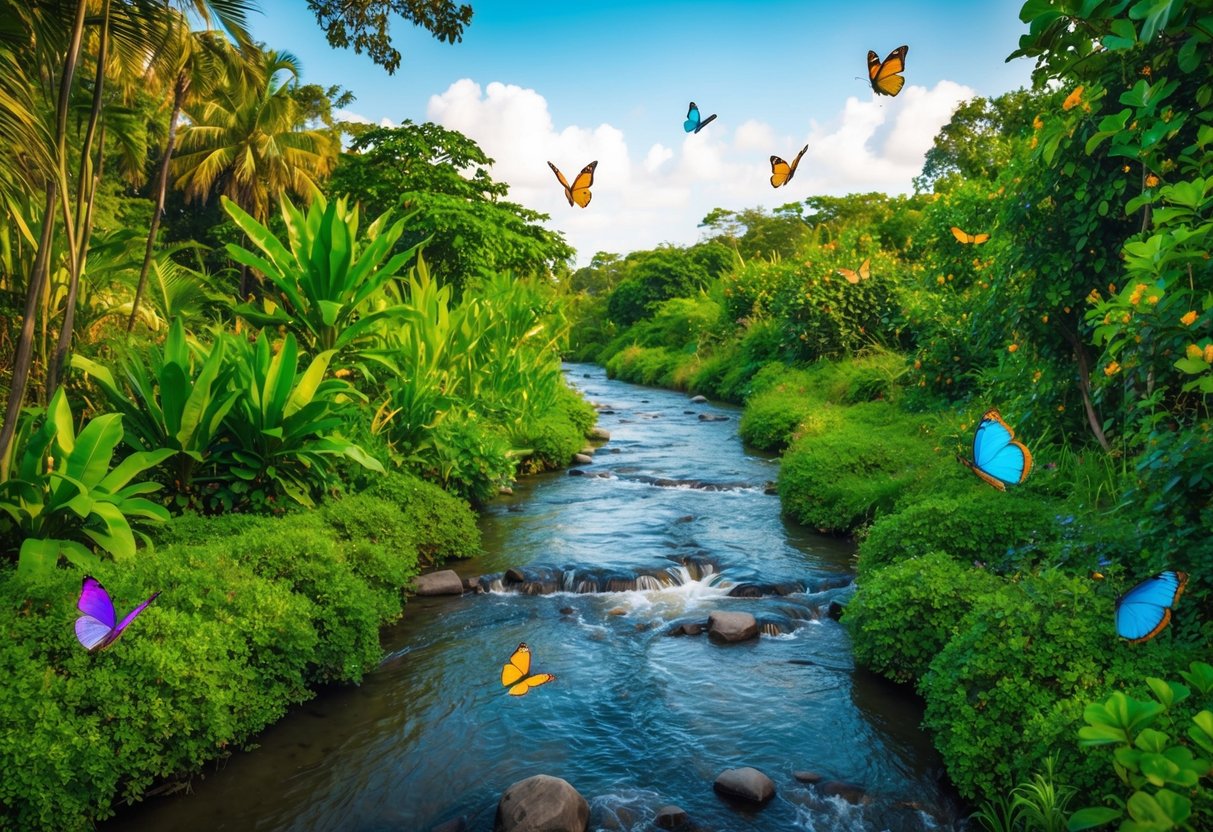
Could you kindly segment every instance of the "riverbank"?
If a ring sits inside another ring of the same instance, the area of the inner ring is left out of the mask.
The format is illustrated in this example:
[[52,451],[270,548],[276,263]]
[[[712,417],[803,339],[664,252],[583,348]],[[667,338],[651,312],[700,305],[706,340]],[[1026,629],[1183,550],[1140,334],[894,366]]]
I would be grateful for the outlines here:
[[[956,453],[968,454],[976,418],[971,409],[915,410],[906,406],[906,358],[888,351],[796,368],[780,362],[750,362],[736,342],[706,353],[637,346],[623,348],[605,361],[611,375],[744,402],[741,436],[755,447],[783,452],[777,488],[785,513],[806,526],[857,540],[858,590],[841,619],[854,638],[856,662],[896,682],[911,684],[926,700],[925,722],[961,795],[975,803],[1000,798],[1041,770],[1048,755],[1056,754],[1055,782],[1075,788],[1086,806],[1114,787],[1106,755],[1079,749],[1076,741],[1085,706],[1121,689],[1146,696],[1146,677],[1173,678],[1193,660],[1208,657],[1198,617],[1179,618],[1170,631],[1143,649],[1116,637],[1112,622],[1116,595],[1128,588],[1124,576],[1137,554],[1132,533],[1110,509],[1105,461],[1096,453],[1076,454],[1037,445],[1037,466],[1026,484],[1006,494],[993,490],[956,462]],[[1109,577],[1106,582],[1090,580],[1097,569]]]
[[[9,635],[0,649],[0,721],[6,728],[0,741],[0,829],[69,831],[87,829],[113,813],[116,803],[139,801],[150,787],[172,790],[212,761],[254,744],[259,733],[326,684],[357,684],[381,661],[380,629],[402,617],[405,589],[421,569],[476,555],[481,549],[475,513],[468,502],[410,474],[392,473],[374,478],[363,491],[327,500],[313,510],[293,510],[281,515],[179,516],[156,530],[154,543],[123,564],[104,563],[92,573],[107,588],[120,617],[156,588],[162,593],[113,647],[92,654],[82,649],[72,633],[82,572],[62,569],[34,579],[0,570],[0,623]],[[563,467],[585,444],[595,413],[572,392],[531,430],[523,470],[534,472]]]

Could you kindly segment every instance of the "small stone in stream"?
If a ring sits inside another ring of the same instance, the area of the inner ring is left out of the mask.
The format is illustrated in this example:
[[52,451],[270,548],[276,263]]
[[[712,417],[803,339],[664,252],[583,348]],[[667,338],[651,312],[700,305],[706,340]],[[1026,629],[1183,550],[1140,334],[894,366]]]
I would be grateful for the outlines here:
[[820,794],[827,796],[838,796],[850,803],[857,804],[868,801],[863,788],[858,785],[841,781],[828,781],[820,784],[816,787]]
[[499,494],[508,496],[514,494],[513,488],[509,486],[500,486],[499,489]]
[[466,832],[467,826],[465,818],[460,816],[432,828],[430,832]]
[[589,373],[583,373],[583,378],[591,378],[593,374]]
[[707,401],[706,397],[702,395],[696,395],[689,400],[693,403],[706,403]]
[[593,456],[595,452],[595,448],[591,446],[586,446],[581,449],[579,453],[588,456]]
[[640,400],[640,403],[646,403],[646,404],[650,402],[650,400]]
[[694,636],[700,635],[707,627],[706,622],[684,622],[673,627],[668,631],[668,635],[675,636],[687,635]]
[[677,829],[688,823],[688,816],[686,812],[679,807],[674,805],[667,805],[658,810],[655,820],[656,826],[663,829]]
[[773,485],[766,485],[763,490],[763,494],[769,496],[778,495],[777,486]]
[[775,790],[773,781],[763,773],[751,767],[723,771],[714,782],[714,789],[719,794],[757,804],[764,804],[774,796]]
[[617,447],[613,447],[615,448],[611,448],[607,451],[610,453],[615,454],[621,453],[621,449]]
[[415,589],[416,594],[424,596],[441,595],[461,595],[463,591],[463,582],[453,570],[443,570],[422,575],[416,578]]
[[524,507],[516,504],[507,506],[506,511],[512,513],[521,513],[524,511]]
[[812,771],[797,771],[793,773],[795,779],[801,782],[813,784],[819,782],[823,779],[823,775]]
[[566,616],[574,614],[574,609],[571,607],[564,607],[559,610],[560,614]]
[[743,612],[712,611],[709,616],[709,636],[730,643],[739,642],[757,638],[759,633],[758,623],[752,614]]
[[695,519],[693,515],[685,515],[678,518],[675,522],[679,524],[687,523],[691,522]]
[[827,616],[833,620],[838,621],[841,619],[845,606],[836,601],[831,600],[827,609]]
[[690,410],[684,410],[683,413],[685,415],[693,415],[697,412],[696,411]]
[[609,441],[611,433],[603,428],[596,426],[591,429],[589,435],[588,433],[589,438],[594,440]]
[[814,592],[820,592],[825,590],[842,588],[850,585],[854,580],[853,576],[845,575],[829,577],[819,580],[814,583]]
[[608,611],[607,615],[614,616],[619,616],[626,615],[628,611],[624,608],[620,607],[616,607]]
[[604,415],[615,415],[617,411],[613,409],[603,409],[598,412]]
[[719,414],[701,413],[698,417],[699,420],[705,422],[716,422],[727,421],[730,417]]
[[592,456],[580,453],[578,453],[573,456],[573,463],[578,464],[589,464],[593,462]]
[[566,781],[560,778],[541,774],[516,782],[506,789],[499,802],[494,827],[495,832],[584,832],[588,826],[589,808],[587,801]]
[[505,581],[509,583],[520,583],[526,581],[526,576],[522,571],[515,567],[510,567],[504,574]]

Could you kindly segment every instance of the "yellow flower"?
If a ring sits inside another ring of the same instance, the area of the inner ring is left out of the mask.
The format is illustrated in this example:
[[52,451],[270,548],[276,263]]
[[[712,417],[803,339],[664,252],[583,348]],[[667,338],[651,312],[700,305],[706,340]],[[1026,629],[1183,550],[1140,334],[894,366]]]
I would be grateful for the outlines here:
[[1195,344],[1190,344],[1186,349],[1186,357],[1190,359],[1202,359],[1203,355],[1203,351],[1201,347]]
[[1042,120],[1039,115],[1035,115],[1033,122],[1033,127],[1035,130],[1039,130],[1043,128],[1044,124]]
[[1131,316],[1126,312],[1121,319],[1122,324],[1127,324],[1131,321]]
[[1189,326],[1193,324],[1197,317],[1196,311],[1192,310],[1182,316],[1180,320],[1185,326]]
[[940,285],[944,285],[945,281],[945,279],[942,275],[937,278],[937,283]]
[[1018,345],[1013,343],[1007,346],[1008,352],[1013,353],[1017,351]]
[[1117,290],[1116,287],[1117,286],[1113,283],[1109,283],[1109,292],[1113,294],[1115,294]]
[[1210,345],[1206,345],[1203,355],[1203,359],[1206,363],[1213,364],[1213,344],[1208,344]]
[[1160,296],[1156,295],[1152,295],[1147,298],[1147,303],[1151,305],[1155,305],[1160,301]]
[[1079,86],[1067,97],[1063,103],[1063,110],[1068,111],[1080,103],[1083,90],[1083,86]]
[[1098,289],[1092,289],[1088,295],[1086,299],[1089,303],[1094,304],[1100,301],[1102,297]]
[[1152,188],[1158,185],[1160,180],[1153,174],[1149,174],[1145,180],[1145,184],[1147,188]]
[[1141,74],[1147,77],[1150,77],[1152,73],[1152,69],[1148,64],[1141,69]]
[[1126,165],[1123,166],[1123,172],[1125,173],[1129,173],[1131,169],[1130,166],[1126,164]]
[[1119,364],[1115,361],[1113,361],[1104,368],[1105,375],[1109,376],[1115,375],[1121,368]]
[[1033,383],[1037,383],[1042,376],[1042,371],[1036,370],[1033,375]]
[[1042,316],[1042,323],[1048,324],[1048,315],[1046,314]]
[[1038,137],[1035,135],[1033,135],[1030,142],[1030,149],[1035,149],[1038,144]]
[[914,363],[914,369],[917,370],[921,369],[922,365],[922,364],[921,360],[917,359],[916,359]]
[[1058,406],[1057,410],[1059,411],[1057,412],[1064,412],[1065,408],[1064,404]]

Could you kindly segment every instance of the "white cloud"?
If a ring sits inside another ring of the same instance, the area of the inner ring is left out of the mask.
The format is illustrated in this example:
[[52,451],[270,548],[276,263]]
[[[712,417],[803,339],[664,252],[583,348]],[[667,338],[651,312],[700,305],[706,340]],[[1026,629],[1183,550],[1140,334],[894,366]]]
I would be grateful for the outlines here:
[[363,124],[372,124],[371,120],[367,117],[358,113],[343,109],[338,109],[333,111],[333,116],[335,120]]
[[[749,119],[731,131],[719,120],[699,134],[688,134],[677,149],[657,143],[633,154],[622,131],[609,124],[556,126],[545,99],[538,91],[493,81],[485,87],[464,78],[429,100],[426,118],[474,139],[494,161],[492,177],[510,184],[510,199],[552,216],[548,226],[563,232],[584,265],[599,250],[621,253],[669,242],[688,245],[702,236],[697,223],[714,207],[738,210],[763,204],[770,207],[814,195],[874,191],[909,193],[933,139],[958,104],[975,94],[971,88],[941,80],[933,89],[908,85],[897,98],[865,101],[849,97],[841,113],[825,123],[810,122],[801,136],[781,136],[767,123]],[[592,203],[588,209],[570,208],[546,163],[549,159],[571,180],[589,161],[598,160]],[[809,146],[790,188],[772,194],[768,157],[772,152],[790,161],[806,142]]]

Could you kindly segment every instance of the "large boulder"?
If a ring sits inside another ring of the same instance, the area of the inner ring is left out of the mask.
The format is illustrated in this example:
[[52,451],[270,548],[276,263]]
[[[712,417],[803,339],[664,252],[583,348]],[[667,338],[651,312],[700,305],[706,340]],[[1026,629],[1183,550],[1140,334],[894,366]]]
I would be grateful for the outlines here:
[[585,832],[588,826],[589,810],[587,801],[565,780],[547,775],[537,775],[512,784],[504,793],[498,806],[494,828],[496,832]]
[[751,766],[723,771],[714,782],[714,789],[718,794],[756,804],[764,804],[775,795],[775,787],[773,781],[763,773]]
[[425,596],[432,595],[461,595],[464,590],[463,582],[453,570],[441,570],[416,577],[415,588],[416,594]]
[[714,611],[709,614],[709,636],[730,643],[739,642],[757,638],[759,634],[758,624],[753,614],[742,612],[734,612]]

